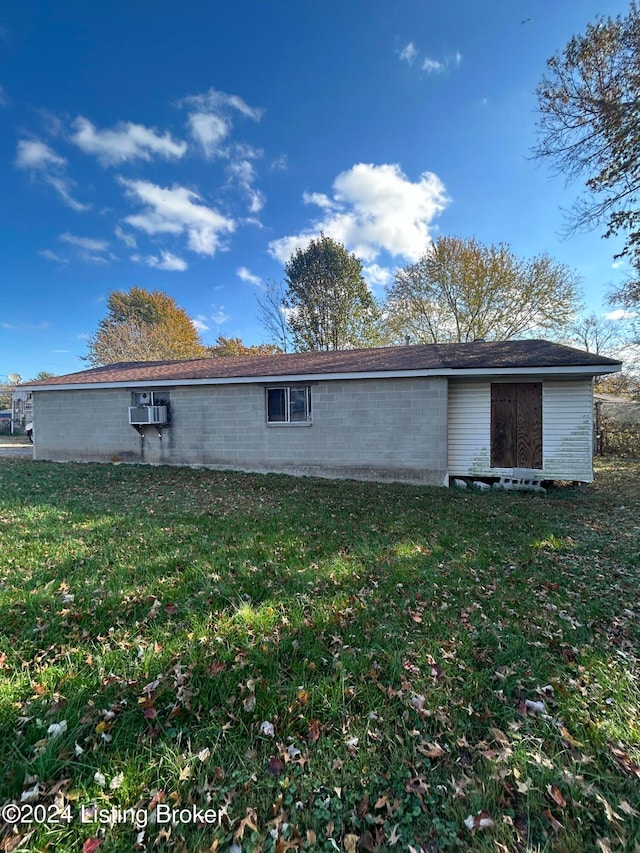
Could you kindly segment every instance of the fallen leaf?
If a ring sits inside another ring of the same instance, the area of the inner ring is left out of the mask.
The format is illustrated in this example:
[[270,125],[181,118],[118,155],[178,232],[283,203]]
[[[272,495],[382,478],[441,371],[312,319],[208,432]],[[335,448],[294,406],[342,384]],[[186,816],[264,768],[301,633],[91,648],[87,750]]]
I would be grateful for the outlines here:
[[499,729],[492,727],[488,729],[492,735],[494,740],[502,746],[509,746],[510,743],[509,739],[505,733]]
[[268,774],[274,777],[280,775],[284,767],[283,763],[280,759],[273,755],[269,760],[266,770]]
[[258,831],[257,822],[257,814],[256,810],[250,807],[247,807],[245,817],[240,822],[233,835],[234,840],[243,839],[246,828],[254,831]]
[[356,853],[359,837],[353,834],[349,834],[344,836],[343,840],[344,848],[347,853]]
[[164,790],[158,790],[153,796],[147,808],[149,812],[152,812],[155,808],[157,804],[164,801],[165,795]]
[[640,765],[636,764],[635,762],[628,753],[611,745],[611,751],[624,770],[640,778]]
[[620,809],[626,814],[630,816],[639,816],[640,813],[629,804],[627,800],[622,799],[619,804]]
[[67,731],[67,720],[63,720],[58,723],[53,723],[49,726],[46,733],[54,739],[59,737]]
[[369,830],[365,830],[359,840],[359,849],[368,853],[374,853],[378,848],[370,831]]
[[109,785],[110,790],[116,790],[121,787],[124,780],[124,776],[122,772],[113,777],[110,782]]
[[547,791],[556,804],[561,808],[566,808],[566,800],[557,786],[547,785]]
[[445,755],[445,750],[437,743],[433,743],[421,744],[416,747],[416,751],[422,755],[430,759],[436,759]]
[[37,800],[40,796],[39,783],[35,782],[37,783],[31,788],[24,790],[21,795],[20,802],[23,803],[31,803]]
[[483,829],[488,828],[494,825],[494,822],[490,815],[485,811],[480,811],[475,816],[469,815],[464,822],[465,826],[471,831],[478,829]]
[[358,737],[353,736],[348,738],[345,743],[348,750],[353,755],[357,750],[359,739]]
[[560,733],[562,738],[569,743],[572,747],[582,747],[583,743],[580,742],[574,738],[565,726],[561,725],[559,728]]
[[94,853],[102,843],[102,839],[94,838],[88,838],[84,843],[82,849],[82,853]]
[[547,818],[551,824],[553,831],[556,833],[560,831],[563,828],[561,823],[557,820],[553,814],[550,809],[546,809],[544,814]]
[[413,707],[420,711],[424,710],[425,699],[424,695],[420,694],[412,695],[410,702]]
[[27,845],[31,837],[35,833],[32,831],[22,836],[18,834],[6,836],[0,840],[0,850],[3,853],[11,853],[18,848],[24,850],[28,849]]
[[309,724],[307,735],[307,741],[310,743],[315,743],[319,739],[320,735],[320,725],[317,719],[313,719]]
[[263,721],[260,727],[260,734],[264,735],[268,737],[275,737],[275,728],[273,724],[269,721]]

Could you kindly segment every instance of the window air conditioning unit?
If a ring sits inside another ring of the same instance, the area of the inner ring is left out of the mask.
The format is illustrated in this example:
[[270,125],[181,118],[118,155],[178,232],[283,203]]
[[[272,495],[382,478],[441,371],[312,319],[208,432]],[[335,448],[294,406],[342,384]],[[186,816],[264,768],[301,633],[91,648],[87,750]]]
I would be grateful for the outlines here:
[[142,425],[146,424],[161,425],[167,424],[167,406],[157,405],[143,406],[137,406],[129,407],[129,425]]

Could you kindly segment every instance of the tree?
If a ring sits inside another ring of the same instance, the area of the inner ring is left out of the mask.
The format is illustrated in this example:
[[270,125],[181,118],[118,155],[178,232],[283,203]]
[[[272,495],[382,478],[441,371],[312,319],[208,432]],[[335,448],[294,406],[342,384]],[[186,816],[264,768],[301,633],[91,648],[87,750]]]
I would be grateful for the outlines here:
[[31,381],[40,381],[55,377],[56,375],[55,373],[48,371],[44,370],[38,372],[32,379]]
[[400,343],[407,335],[414,342],[431,343],[472,341],[476,339],[506,340],[523,335],[542,332],[569,323],[575,314],[578,300],[577,278],[568,268],[543,254],[528,260],[518,259],[506,244],[485,246],[472,239],[442,237],[429,247],[417,263],[398,271],[388,295],[387,320],[392,337]]
[[229,338],[221,335],[217,338],[215,346],[207,347],[207,356],[212,357],[247,356],[260,356],[277,354],[282,351],[278,347],[272,344],[245,345],[239,337],[233,338]]
[[580,317],[571,324],[568,331],[568,339],[571,344],[576,345],[591,353],[608,355],[613,353],[622,345],[624,338],[624,326],[619,322],[604,318],[593,313],[587,316]]
[[[636,2],[632,2],[627,16],[600,18],[588,26],[584,35],[573,36],[562,52],[548,60],[548,72],[536,90],[541,117],[538,124],[539,142],[534,151],[536,157],[549,159],[561,173],[571,180],[584,176],[587,193],[572,210],[571,219],[574,227],[605,225],[605,238],[625,232],[626,241],[622,254],[630,254],[635,267],[640,269],[640,208],[638,196],[640,189],[640,14]],[[640,300],[640,291],[636,291],[635,301]]]
[[206,352],[195,327],[186,312],[177,305],[174,299],[160,291],[150,292],[142,288],[134,287],[127,291],[115,291],[110,294],[107,301],[108,315],[100,321],[96,334],[88,341],[88,353],[85,358],[93,367],[121,361],[142,361],[182,359],[204,357]]
[[613,320],[593,314],[580,317],[569,327],[567,339],[570,344],[576,345],[590,352],[624,360],[623,370],[618,373],[595,377],[595,387],[600,392],[628,396],[637,395],[640,387],[640,375],[638,371],[638,336],[632,319],[624,318]]
[[0,383],[0,410],[4,410],[11,409],[12,405],[12,398],[13,390],[17,384],[22,380],[19,374],[10,374],[6,377],[7,382]]
[[259,311],[258,318],[268,333],[270,339],[279,350],[285,353],[289,352],[291,348],[291,331],[288,321],[289,312],[286,306],[286,288],[283,283],[270,280],[267,284],[263,298],[258,298]]
[[381,341],[381,311],[363,278],[361,262],[341,244],[323,234],[319,239],[311,241],[304,250],[298,249],[285,265],[286,287],[285,306],[288,310],[287,321],[292,333],[294,345],[298,351],[335,350],[372,346]]

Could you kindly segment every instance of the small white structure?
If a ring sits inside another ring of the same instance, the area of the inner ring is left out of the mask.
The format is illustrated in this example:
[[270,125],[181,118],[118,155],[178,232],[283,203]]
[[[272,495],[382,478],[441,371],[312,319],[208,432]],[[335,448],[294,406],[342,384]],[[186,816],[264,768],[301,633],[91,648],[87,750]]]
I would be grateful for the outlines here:
[[11,431],[24,431],[27,424],[33,422],[33,393],[29,388],[17,387],[12,390],[12,406]]

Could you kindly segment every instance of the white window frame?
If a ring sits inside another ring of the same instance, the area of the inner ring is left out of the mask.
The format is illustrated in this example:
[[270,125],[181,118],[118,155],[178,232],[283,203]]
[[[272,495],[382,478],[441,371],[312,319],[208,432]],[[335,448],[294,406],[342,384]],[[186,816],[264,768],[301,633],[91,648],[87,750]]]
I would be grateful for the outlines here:
[[[311,397],[311,386],[289,385],[276,385],[265,388],[265,417],[267,426],[272,427],[298,427],[311,426],[312,422]],[[274,391],[284,391],[285,412],[285,416],[284,420],[269,420],[269,394]],[[291,391],[298,391],[302,390],[306,392],[306,419],[302,420],[291,420]]]
[[[161,391],[149,391],[140,389],[142,390],[132,390],[131,405],[134,407],[156,405],[168,405],[170,400],[170,393]],[[146,401],[142,399],[143,395],[147,397]]]

